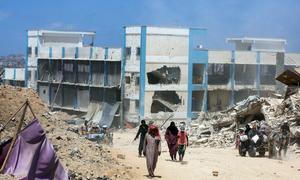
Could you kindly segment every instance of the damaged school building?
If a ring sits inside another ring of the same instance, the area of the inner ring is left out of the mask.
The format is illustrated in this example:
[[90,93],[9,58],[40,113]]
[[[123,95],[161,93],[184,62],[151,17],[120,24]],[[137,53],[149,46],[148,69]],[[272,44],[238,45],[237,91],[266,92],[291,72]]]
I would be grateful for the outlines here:
[[49,105],[52,109],[83,113],[97,110],[107,114],[112,118],[116,115],[120,105],[120,96],[121,52],[121,48],[103,48],[94,46],[95,32],[76,32],[58,31],[34,30],[28,32],[28,46],[26,71],[28,72],[26,76],[27,82],[27,86],[36,89],[41,99]]
[[285,93],[285,87],[280,82],[276,82],[275,77],[286,69],[295,67],[300,65],[300,53],[285,53],[286,40],[282,39],[248,38],[227,38],[227,42],[236,46],[231,50],[215,50],[207,49],[207,29],[191,28],[179,28],[144,26],[125,26],[123,32],[122,48],[103,48],[94,46],[95,32],[81,32],[38,30],[28,31],[27,55],[25,72],[25,85],[37,90],[40,97],[54,109],[76,112],[89,112],[91,108],[95,110],[94,103],[102,107],[111,106],[109,114],[121,119],[122,126],[125,122],[138,123],[141,118],[148,119],[163,120],[169,117],[180,120],[193,119],[202,111],[221,111],[252,95],[269,96],[273,93]]

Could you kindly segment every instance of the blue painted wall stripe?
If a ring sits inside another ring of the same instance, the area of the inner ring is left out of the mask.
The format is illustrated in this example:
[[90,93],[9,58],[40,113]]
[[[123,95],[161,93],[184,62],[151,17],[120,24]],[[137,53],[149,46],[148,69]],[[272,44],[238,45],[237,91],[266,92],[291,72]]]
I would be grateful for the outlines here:
[[256,64],[257,62],[256,67],[256,87],[258,96],[260,96],[260,83],[261,85],[260,76],[260,67],[261,69],[260,62],[260,52],[257,52],[256,59]]
[[52,58],[52,47],[49,47],[49,58]]
[[[188,62],[188,91],[187,118],[192,120],[193,116],[192,108],[193,102],[192,98],[193,92],[194,91],[201,91],[203,92],[202,111],[207,111],[207,99],[208,79],[206,70],[208,66],[208,51],[206,50],[201,50],[197,48],[197,45],[199,45],[199,43],[204,43],[204,38],[206,35],[206,30],[202,29],[195,29],[191,28],[190,30],[189,28],[189,51]],[[202,64],[204,67],[204,72],[203,76],[204,80],[202,84],[193,84],[192,79],[193,81],[193,65],[196,64]]]
[[139,99],[139,111],[140,119],[143,119],[144,117],[144,106],[145,88],[145,81],[146,57],[146,44],[147,28],[146,26],[142,26],[141,28],[140,45],[141,49],[140,56],[140,82]]
[[62,47],[62,58],[65,58],[65,47]]
[[13,78],[15,82],[16,79],[16,68],[14,68],[14,73]]
[[124,115],[124,108],[125,86],[125,74],[126,60],[126,56],[125,52],[126,46],[126,27],[123,27],[123,36],[122,53],[121,70],[121,106],[120,110],[121,118],[120,116],[121,121],[120,124],[122,128],[124,125],[125,118]]

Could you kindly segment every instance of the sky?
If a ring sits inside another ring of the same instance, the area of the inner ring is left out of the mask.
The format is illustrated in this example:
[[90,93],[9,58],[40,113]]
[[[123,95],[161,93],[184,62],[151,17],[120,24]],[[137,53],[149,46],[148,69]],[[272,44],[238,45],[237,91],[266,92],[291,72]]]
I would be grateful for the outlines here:
[[95,44],[98,46],[121,47],[122,43],[122,27],[130,25],[146,25],[161,26],[184,27],[198,27],[207,29],[207,49],[230,49],[230,45],[225,42],[225,38],[232,37],[245,37],[282,38],[287,39],[288,44],[285,49],[289,52],[300,52],[300,0],[106,0],[53,0],[49,1],[35,0],[0,0],[0,55],[19,54],[25,54],[26,48],[26,30],[35,29],[65,30],[80,31],[96,31],[96,39]]

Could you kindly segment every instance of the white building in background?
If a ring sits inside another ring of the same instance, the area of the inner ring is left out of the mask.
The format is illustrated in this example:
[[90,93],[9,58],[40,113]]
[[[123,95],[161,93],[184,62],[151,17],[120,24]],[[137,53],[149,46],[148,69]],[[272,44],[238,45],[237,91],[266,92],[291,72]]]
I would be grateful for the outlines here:
[[[28,87],[36,89],[41,99],[54,109],[59,109],[67,111],[88,112],[90,105],[101,107],[99,111],[105,111],[103,114],[115,115],[118,109],[120,100],[121,55],[121,48],[95,47],[94,44],[95,32],[52,31],[46,30],[34,30],[28,32],[28,37],[27,60],[26,66],[27,74],[25,77]],[[113,113],[111,112],[113,108]]]
[[25,69],[23,68],[4,68],[4,74],[3,78],[4,80],[4,84],[15,86],[19,86],[24,87],[25,85]]
[[[45,53],[51,53],[48,51],[42,51],[46,48],[53,47],[52,52],[54,55],[59,53],[57,51],[61,51],[61,48],[59,50],[55,47],[61,47],[70,48],[81,47],[93,45],[94,38],[95,36],[95,32],[83,32],[61,31],[37,30],[27,30],[27,41],[26,62],[26,66],[25,68],[27,73],[25,75],[26,82],[26,86],[35,89],[37,88],[36,79],[37,81],[37,60],[40,55],[45,56]],[[89,42],[84,40],[89,39]],[[91,44],[84,44],[88,42]]]

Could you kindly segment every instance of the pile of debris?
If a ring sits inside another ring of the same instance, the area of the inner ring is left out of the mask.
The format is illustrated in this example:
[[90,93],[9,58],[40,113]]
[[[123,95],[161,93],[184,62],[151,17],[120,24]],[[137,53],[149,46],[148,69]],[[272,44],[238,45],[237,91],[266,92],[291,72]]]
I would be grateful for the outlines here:
[[254,120],[265,121],[274,129],[279,129],[281,124],[286,120],[287,120],[290,126],[292,143],[296,146],[300,146],[300,91],[285,99],[271,98],[260,98],[257,96],[250,96],[246,99],[238,103],[233,107],[223,112],[205,113],[201,113],[196,121],[192,122],[189,127],[190,141],[192,146],[215,147],[231,147],[235,145],[235,133],[237,129],[244,126]]
[[[9,86],[0,86],[0,126],[4,124],[11,116],[26,100],[28,98],[36,115],[45,131],[48,138],[52,144],[64,168],[68,170],[69,174],[72,179],[131,179],[130,167],[128,167],[118,161],[117,156],[106,147],[90,141],[76,133],[69,131],[69,127],[64,120],[71,118],[68,114],[60,112],[49,112],[48,108],[41,100],[36,93],[36,92],[30,89],[20,88]],[[13,136],[13,133],[17,123],[12,122],[1,132],[0,141],[2,142]],[[32,119],[32,115],[28,113],[25,118],[25,124],[29,123]],[[6,176],[0,175],[0,179],[9,178]]]

